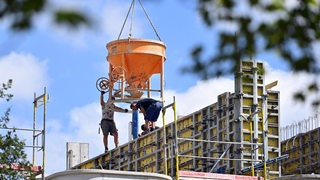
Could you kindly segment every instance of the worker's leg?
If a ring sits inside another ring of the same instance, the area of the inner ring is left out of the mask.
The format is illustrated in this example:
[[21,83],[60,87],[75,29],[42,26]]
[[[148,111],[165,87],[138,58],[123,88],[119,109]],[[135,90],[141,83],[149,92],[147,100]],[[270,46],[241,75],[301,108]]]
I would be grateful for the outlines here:
[[109,132],[108,121],[106,120],[102,120],[101,123],[100,123],[103,134],[103,143],[105,148],[105,152],[109,151],[108,150],[108,136]]
[[150,112],[148,108],[148,112],[150,113],[149,116],[148,116],[151,122],[152,130],[155,130],[156,126],[156,122],[160,114],[162,107],[162,106],[160,102],[156,102],[154,106],[153,105],[151,109],[150,107]]
[[156,125],[154,124],[157,124],[153,121],[150,122],[152,122],[151,126],[152,124],[152,129],[155,130]]
[[118,141],[119,143],[118,138],[118,134],[116,131],[114,134],[113,132],[115,146],[117,149],[118,145]]
[[149,132],[150,130],[149,126],[150,126],[149,122],[150,121],[146,120],[145,121],[146,132]]
[[103,141],[105,149],[105,152],[109,151],[108,150],[108,135],[105,135],[104,133],[103,137]]
[[110,127],[110,133],[113,137],[114,135],[114,140],[115,148],[119,147],[118,146],[118,131],[116,127],[116,125],[114,121],[113,121],[109,123]]

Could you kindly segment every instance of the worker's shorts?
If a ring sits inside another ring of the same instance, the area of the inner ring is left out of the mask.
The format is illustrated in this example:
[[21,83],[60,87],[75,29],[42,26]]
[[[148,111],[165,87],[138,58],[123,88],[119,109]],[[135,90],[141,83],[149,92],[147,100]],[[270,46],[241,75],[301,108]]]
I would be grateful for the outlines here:
[[101,126],[102,131],[104,135],[108,135],[110,132],[110,135],[112,135],[118,131],[115,124],[114,120],[102,119],[100,124]]
[[157,103],[154,103],[148,107],[147,111],[146,109],[146,114],[144,118],[144,119],[149,121],[156,122],[159,116],[160,112],[162,108],[162,104],[159,102],[155,102]]

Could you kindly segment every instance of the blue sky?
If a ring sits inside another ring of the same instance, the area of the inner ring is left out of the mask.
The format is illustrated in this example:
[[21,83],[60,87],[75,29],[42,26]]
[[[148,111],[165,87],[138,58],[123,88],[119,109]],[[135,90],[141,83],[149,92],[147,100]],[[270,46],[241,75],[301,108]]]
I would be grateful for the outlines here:
[[[35,28],[31,31],[19,34],[9,31],[7,18],[0,21],[0,83],[5,82],[9,79],[13,79],[13,86],[10,92],[14,94],[13,100],[9,103],[0,102],[0,110],[11,107],[10,126],[22,128],[32,128],[33,114],[33,101],[34,93],[41,95],[45,86],[50,97],[47,107],[46,136],[46,175],[66,169],[66,142],[78,142],[89,143],[90,158],[103,153],[102,135],[98,133],[99,123],[101,116],[99,101],[99,93],[96,88],[96,79],[107,76],[108,68],[106,44],[117,39],[131,2],[126,0],[67,1],[59,0],[50,1],[51,5],[49,9],[63,7],[75,8],[86,11],[95,21],[94,28],[90,29],[82,28],[78,30],[72,30],[54,26],[48,14],[44,13],[35,20]],[[144,6],[162,41],[166,44],[165,81],[165,101],[171,103],[174,95],[176,98],[178,115],[186,115],[217,101],[217,95],[226,92],[233,92],[233,76],[203,81],[194,75],[186,74],[181,74],[181,68],[189,64],[191,60],[189,54],[194,45],[205,44],[208,53],[213,52],[215,43],[218,39],[215,35],[216,29],[206,27],[197,14],[195,1],[167,0],[159,1],[142,1]],[[314,115],[314,111],[309,105],[298,104],[292,100],[291,94],[298,89],[305,86],[313,76],[304,73],[300,74],[294,74],[288,70],[287,66],[277,59],[274,53],[260,53],[256,60],[265,61],[268,67],[267,84],[278,79],[279,83],[274,89],[281,91],[281,126],[300,121]],[[135,5],[135,15],[133,23],[133,38],[158,39],[137,1]],[[115,118],[119,130],[120,140],[120,145],[128,142],[128,126],[131,116],[127,114],[116,114]],[[28,145],[32,143],[32,135],[21,131],[21,135]],[[42,109],[38,108],[38,127],[42,126]],[[121,38],[128,38],[129,18]],[[109,137],[109,150],[114,147],[113,140]],[[37,155],[37,161],[40,166],[41,154]],[[319,49],[319,44],[314,48]],[[158,120],[158,125],[162,124]]]

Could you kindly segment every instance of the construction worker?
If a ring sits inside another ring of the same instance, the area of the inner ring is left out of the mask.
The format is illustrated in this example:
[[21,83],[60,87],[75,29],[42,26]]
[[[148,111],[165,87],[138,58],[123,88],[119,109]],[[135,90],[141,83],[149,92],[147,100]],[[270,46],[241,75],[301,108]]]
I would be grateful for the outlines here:
[[118,146],[118,142],[119,144],[118,138],[118,134],[116,126],[114,119],[114,111],[124,112],[128,112],[128,109],[123,109],[119,107],[115,106],[114,102],[113,104],[114,97],[109,97],[107,102],[104,101],[104,96],[105,92],[103,91],[101,91],[100,99],[100,103],[102,108],[102,119],[100,123],[101,128],[103,133],[103,141],[106,153],[108,150],[108,134],[112,135],[114,138],[114,142],[116,149]]
[[[132,110],[136,110],[141,109],[139,110],[143,113],[145,122],[145,127],[147,127],[145,131],[146,131],[147,134],[149,131],[153,131],[156,127],[155,123],[157,120],[159,116],[160,112],[162,108],[162,103],[158,101],[151,98],[148,98],[140,100],[138,102],[134,103],[131,104],[130,107]],[[151,128],[149,128],[150,126],[150,122],[151,124]]]

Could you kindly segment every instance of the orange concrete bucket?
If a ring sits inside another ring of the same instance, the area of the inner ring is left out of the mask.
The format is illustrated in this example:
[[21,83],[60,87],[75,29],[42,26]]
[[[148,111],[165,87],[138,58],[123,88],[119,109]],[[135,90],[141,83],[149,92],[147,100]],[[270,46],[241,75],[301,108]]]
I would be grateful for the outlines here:
[[[122,39],[120,40],[112,41],[107,44],[108,55],[107,59],[112,66],[111,69],[115,70],[120,67],[123,71],[126,82],[128,84],[133,88],[138,88],[142,89],[146,88],[146,83],[150,77],[154,74],[158,74],[163,72],[163,64],[166,58],[165,55],[166,46],[163,42],[159,41],[143,39]],[[121,73],[119,72],[113,72],[116,73]]]

